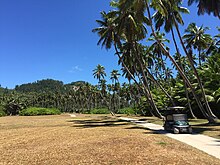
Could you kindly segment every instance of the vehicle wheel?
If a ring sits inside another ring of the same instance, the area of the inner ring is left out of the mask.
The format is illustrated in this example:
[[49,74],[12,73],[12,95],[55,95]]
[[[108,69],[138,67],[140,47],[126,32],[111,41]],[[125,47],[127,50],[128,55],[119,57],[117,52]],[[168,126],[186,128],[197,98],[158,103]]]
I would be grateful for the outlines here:
[[174,134],[178,134],[179,133],[179,129],[178,128],[174,128]]
[[193,128],[189,127],[188,131],[191,135],[192,133],[192,129]]

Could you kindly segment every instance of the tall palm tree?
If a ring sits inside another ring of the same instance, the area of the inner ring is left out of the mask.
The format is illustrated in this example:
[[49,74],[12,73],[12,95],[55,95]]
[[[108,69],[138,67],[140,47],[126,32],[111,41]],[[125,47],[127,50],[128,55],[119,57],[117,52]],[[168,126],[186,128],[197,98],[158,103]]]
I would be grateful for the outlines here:
[[[155,27],[158,31],[164,24],[164,28],[165,32],[169,33],[171,31],[172,38],[175,46],[176,51],[176,55],[177,55],[175,59],[182,70],[185,72],[184,66],[182,62],[180,62],[182,58],[180,53],[178,45],[176,39],[173,27],[175,26],[175,22],[179,22],[177,23],[184,26],[184,22],[182,18],[181,14],[189,14],[189,10],[187,8],[179,6],[172,8],[172,2],[170,3],[164,3],[168,1],[162,1],[165,9],[166,9],[166,14],[165,14],[159,10],[158,9],[160,6],[158,7],[158,3],[155,3],[153,4],[155,9],[157,9],[153,17],[155,22]],[[195,117],[193,114],[191,106],[189,100],[187,88],[187,84],[184,82],[185,91],[188,102],[188,105],[191,113],[193,117]],[[178,2],[180,2],[179,0]]]
[[117,84],[119,84],[119,79],[118,81],[120,74],[119,72],[118,74],[118,70],[112,70],[110,77],[110,78],[112,81],[114,87],[113,88],[113,110],[114,108],[113,112],[116,112],[116,106],[117,108],[116,103],[116,98]]
[[115,85],[118,81],[120,74],[119,72],[118,74],[118,70],[112,70],[111,73],[110,78]]
[[[113,42],[115,49],[120,61],[122,62],[123,67],[126,67],[125,68],[129,74],[131,73],[129,69],[126,65],[122,59],[118,50],[117,51],[118,46],[121,51],[121,47],[122,45],[120,40],[125,41],[132,46],[129,47],[131,48],[137,52],[137,41],[138,41],[144,38],[146,33],[146,28],[142,25],[143,20],[135,20],[136,16],[143,13],[138,11],[140,11],[141,10],[136,10],[139,12],[134,12],[135,10],[131,8],[130,9],[126,11],[120,12],[121,14],[119,18],[115,17],[116,15],[112,16],[113,14],[110,16],[114,17],[110,19],[109,14],[106,14],[103,21],[99,21],[97,22],[101,22],[103,27],[97,28],[92,31],[94,32],[98,32],[100,39],[98,43],[99,45],[102,41],[102,45],[105,45],[108,50]],[[112,41],[110,42],[104,42],[111,38],[107,35],[102,35],[107,33],[108,32],[103,33],[103,29],[107,30],[113,37],[111,37]],[[144,72],[143,71],[143,66],[141,65],[142,70],[142,74],[145,79],[145,83],[146,81],[146,76]],[[162,117],[155,106],[154,106],[156,113],[159,117]],[[149,98],[149,91],[145,87],[147,98]],[[132,75],[132,79],[138,84],[135,78]],[[138,60],[140,64],[141,60],[141,59],[138,55]],[[123,8],[123,5],[119,4],[119,8]],[[150,102],[153,104],[153,101],[151,96]],[[107,26],[109,22],[113,25],[111,25]],[[144,8],[141,5],[140,8]],[[107,43],[112,43],[110,44],[107,45]],[[118,12],[114,12],[114,15],[116,13]],[[138,54],[136,52],[135,55],[137,55]],[[136,57],[136,62],[137,60],[137,56]],[[132,47],[133,44],[133,49]]]
[[213,13],[214,15],[215,16],[219,18],[220,20],[220,0],[188,0],[188,5],[191,5],[193,3],[198,3],[198,15],[206,13],[210,14]]
[[[160,42],[157,38],[153,25],[153,23],[151,17],[150,10],[148,2],[146,2],[147,12],[150,23],[150,28],[151,26],[152,33],[159,44],[161,48],[161,49],[165,51],[167,56],[168,56],[175,66],[184,80],[191,89],[194,96],[200,108],[204,115],[209,121],[210,122],[215,122],[216,117],[212,112],[207,101],[205,97],[205,94],[203,89],[202,84],[199,77],[196,69],[193,62],[192,57],[188,52],[185,46],[180,33],[178,22],[176,19],[172,19],[175,21],[173,22],[177,32],[179,38],[184,51],[187,56],[191,66],[198,81],[200,87],[202,91],[203,97],[205,101],[206,111],[205,110],[202,105],[201,102],[196,95],[194,90],[190,82],[186,76],[183,72],[181,68],[176,62],[167,50],[162,46]],[[169,10],[170,12],[175,10],[172,9],[178,8],[179,5],[181,4],[180,1],[170,0],[172,1],[161,1],[157,4],[164,3],[168,3],[170,8],[168,8],[173,10]],[[166,16],[168,12],[167,12],[167,6],[165,9],[165,5],[157,5],[158,8],[156,9],[164,16]],[[163,8],[160,7],[163,6]],[[175,16],[174,13],[173,16]]]
[[103,66],[99,64],[98,64],[94,70],[93,69],[93,74],[94,78],[97,78],[100,84],[101,79],[104,79],[106,75],[106,74],[104,66]]
[[99,14],[101,14],[101,20],[96,20],[99,26],[98,28],[95,28],[91,31],[99,34],[100,38],[97,44],[99,45],[101,44],[103,48],[104,45],[106,49],[110,49],[113,43],[114,42],[116,41],[118,36],[117,36],[115,28],[116,28],[116,26],[115,21],[117,17],[116,17],[118,13],[115,11],[111,11],[108,13],[107,13],[104,11],[103,11]]
[[201,66],[201,61],[203,61],[206,59],[200,55],[202,55],[202,51],[209,48],[209,47],[212,42],[212,37],[208,34],[207,34],[204,32],[210,28],[206,27],[203,28],[203,26],[199,27],[197,27],[195,23],[190,23],[185,31],[185,33],[183,37],[184,41],[186,44],[186,48],[191,49],[193,48],[198,50],[199,66]]

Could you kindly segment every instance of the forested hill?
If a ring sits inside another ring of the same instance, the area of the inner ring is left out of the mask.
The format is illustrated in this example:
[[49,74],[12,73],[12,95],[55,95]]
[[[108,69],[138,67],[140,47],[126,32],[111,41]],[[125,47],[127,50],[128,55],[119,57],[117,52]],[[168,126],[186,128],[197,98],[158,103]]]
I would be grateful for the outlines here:
[[84,81],[80,81],[74,82],[68,84],[64,84],[62,81],[50,79],[42,79],[44,80],[39,80],[35,82],[31,83],[24,84],[20,85],[16,85],[15,90],[18,92],[22,92],[26,93],[31,92],[61,92],[68,88],[68,87],[73,86],[79,86],[86,83]]

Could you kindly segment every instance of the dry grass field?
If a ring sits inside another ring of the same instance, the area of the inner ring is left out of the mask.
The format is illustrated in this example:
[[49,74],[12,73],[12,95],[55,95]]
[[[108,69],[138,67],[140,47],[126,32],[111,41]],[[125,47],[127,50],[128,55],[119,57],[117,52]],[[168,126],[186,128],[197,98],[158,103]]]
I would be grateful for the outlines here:
[[155,134],[149,130],[143,129],[129,123],[124,122],[107,115],[80,115],[75,118],[72,118],[68,115],[62,115],[58,116],[46,116],[24,117],[20,116],[10,117],[0,117],[0,165],[37,165],[97,165],[145,165],[143,164],[152,165],[165,165],[172,164],[185,165],[189,164],[212,165],[220,165],[220,160],[210,156],[189,146],[159,134]]

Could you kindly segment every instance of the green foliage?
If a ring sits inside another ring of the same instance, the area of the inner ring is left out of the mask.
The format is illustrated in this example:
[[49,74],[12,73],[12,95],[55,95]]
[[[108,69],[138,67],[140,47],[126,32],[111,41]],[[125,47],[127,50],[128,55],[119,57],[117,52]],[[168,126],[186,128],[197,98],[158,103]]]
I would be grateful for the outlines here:
[[82,86],[86,84],[88,82],[82,81],[77,81],[75,82],[70,83],[65,85],[68,86],[70,85],[71,86]]
[[110,113],[108,109],[106,108],[100,108],[96,109],[92,109],[90,112],[90,114],[109,114]]
[[167,142],[166,142],[160,141],[162,142],[160,142],[155,143],[162,146],[166,146],[167,144]]
[[16,86],[15,89],[17,92],[48,92],[48,91],[52,92],[64,90],[63,89],[64,86],[62,81],[55,80],[51,79],[46,79],[44,80],[39,80],[35,82],[31,83],[30,83],[19,85]]
[[44,115],[57,115],[61,114],[60,110],[59,110],[55,108],[41,108],[35,107],[32,107],[25,109],[19,112],[19,115],[24,116],[29,116]]
[[120,109],[118,110],[118,114],[127,114],[128,115],[137,114],[137,109],[132,108],[128,107],[126,108]]
[[5,116],[6,116],[5,110],[3,106],[0,105],[0,117]]

